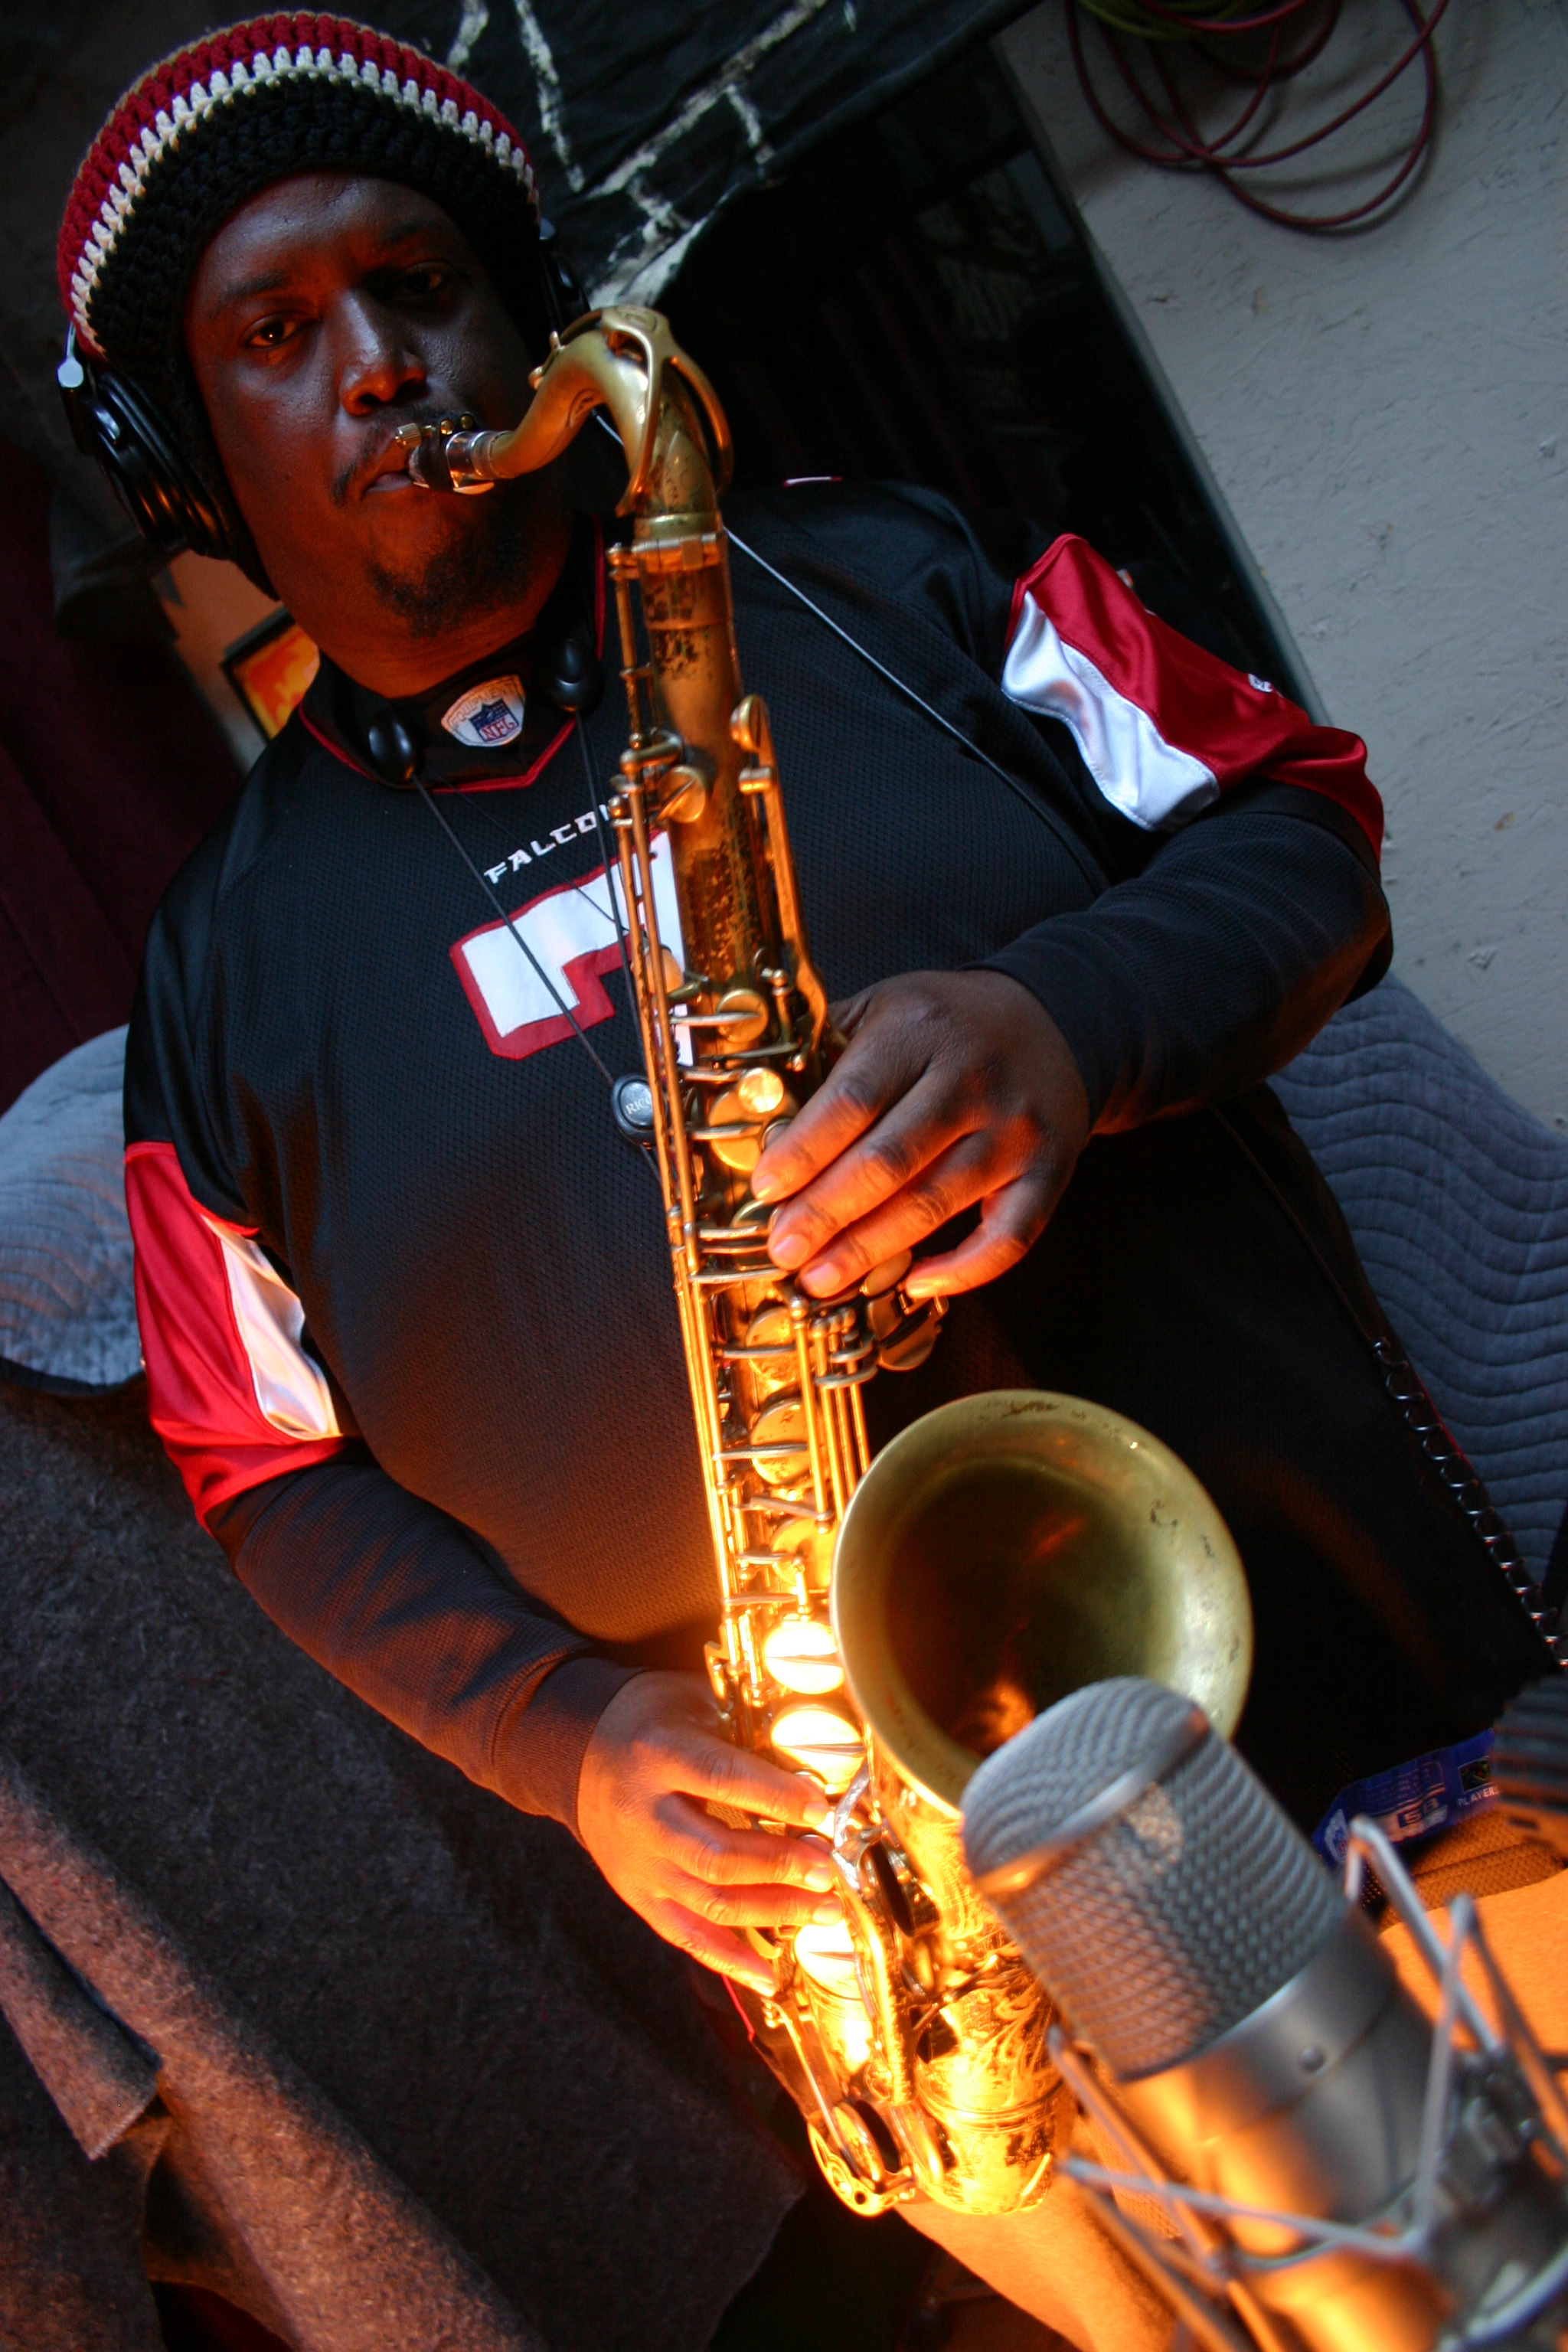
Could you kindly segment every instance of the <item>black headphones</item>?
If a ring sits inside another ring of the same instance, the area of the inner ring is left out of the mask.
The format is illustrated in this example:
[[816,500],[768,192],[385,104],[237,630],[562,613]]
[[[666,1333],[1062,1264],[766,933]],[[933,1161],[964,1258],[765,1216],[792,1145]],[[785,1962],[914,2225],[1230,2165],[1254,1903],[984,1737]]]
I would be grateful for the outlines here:
[[216,500],[183,454],[168,423],[154,404],[128,379],[84,360],[77,350],[73,326],[56,377],[77,447],[99,463],[126,512],[145,539],[169,559],[186,549],[204,556],[233,558],[227,528]]

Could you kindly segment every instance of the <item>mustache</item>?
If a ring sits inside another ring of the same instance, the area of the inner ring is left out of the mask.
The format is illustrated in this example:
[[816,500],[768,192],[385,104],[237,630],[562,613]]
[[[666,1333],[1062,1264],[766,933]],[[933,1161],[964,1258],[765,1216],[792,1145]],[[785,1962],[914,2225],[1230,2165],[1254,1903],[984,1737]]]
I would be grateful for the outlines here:
[[463,404],[424,399],[400,408],[384,421],[368,426],[365,446],[335,475],[329,487],[332,504],[342,509],[378,475],[398,432],[409,425],[435,425],[458,414]]

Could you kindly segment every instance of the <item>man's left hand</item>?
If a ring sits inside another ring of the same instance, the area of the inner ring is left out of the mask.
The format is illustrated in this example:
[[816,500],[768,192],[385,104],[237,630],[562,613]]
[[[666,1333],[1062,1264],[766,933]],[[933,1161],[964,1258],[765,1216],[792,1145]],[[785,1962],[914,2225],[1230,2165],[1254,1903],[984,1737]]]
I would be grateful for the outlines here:
[[915,973],[884,982],[832,1010],[847,1045],[828,1078],[760,1160],[752,1181],[757,1198],[782,1202],[769,1227],[770,1255],[816,1296],[831,1295],[920,1242],[978,1202],[979,1225],[953,1251],[917,1261],[904,1286],[912,1297],[963,1291],[990,1282],[1019,1260],[1040,1234],[1068,1183],[1092,1126],[1083,1081],[1059,1029],[1027,989],[1004,973],[975,971]]

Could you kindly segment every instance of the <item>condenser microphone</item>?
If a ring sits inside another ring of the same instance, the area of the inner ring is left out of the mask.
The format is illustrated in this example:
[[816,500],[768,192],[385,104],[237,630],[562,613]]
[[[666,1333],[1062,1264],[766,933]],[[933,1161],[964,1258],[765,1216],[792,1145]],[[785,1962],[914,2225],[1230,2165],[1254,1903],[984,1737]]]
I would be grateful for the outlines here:
[[1189,1701],[1152,1682],[1120,1678],[1080,1689],[1039,1717],[977,1769],[964,1800],[963,1837],[968,1865],[1077,2039],[1098,2061],[1098,2076],[1062,2053],[1091,2104],[1108,2077],[1114,2108],[1173,2192],[1166,2210],[1200,2217],[1258,2341],[1321,2352],[1426,2352],[1486,2344],[1559,2345],[1568,2294],[1568,2195],[1563,2176],[1563,2101],[1535,2055],[1540,2097],[1471,2000],[1462,2012],[1482,2038],[1475,2050],[1444,2042],[1434,2074],[1434,2032],[1364,1917],[1248,1768]]

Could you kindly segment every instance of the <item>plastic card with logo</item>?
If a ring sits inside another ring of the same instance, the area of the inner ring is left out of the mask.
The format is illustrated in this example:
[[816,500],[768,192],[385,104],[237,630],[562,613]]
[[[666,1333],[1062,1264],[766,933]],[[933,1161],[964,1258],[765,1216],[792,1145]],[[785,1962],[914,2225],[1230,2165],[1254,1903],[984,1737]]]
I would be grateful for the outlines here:
[[1468,1739],[1426,1754],[1342,1789],[1313,1832],[1313,1843],[1327,1861],[1337,1867],[1343,1862],[1351,1821],[1362,1814],[1372,1818],[1393,1843],[1411,1841],[1452,1825],[1495,1800],[1491,1757],[1494,1735],[1489,1727]]

